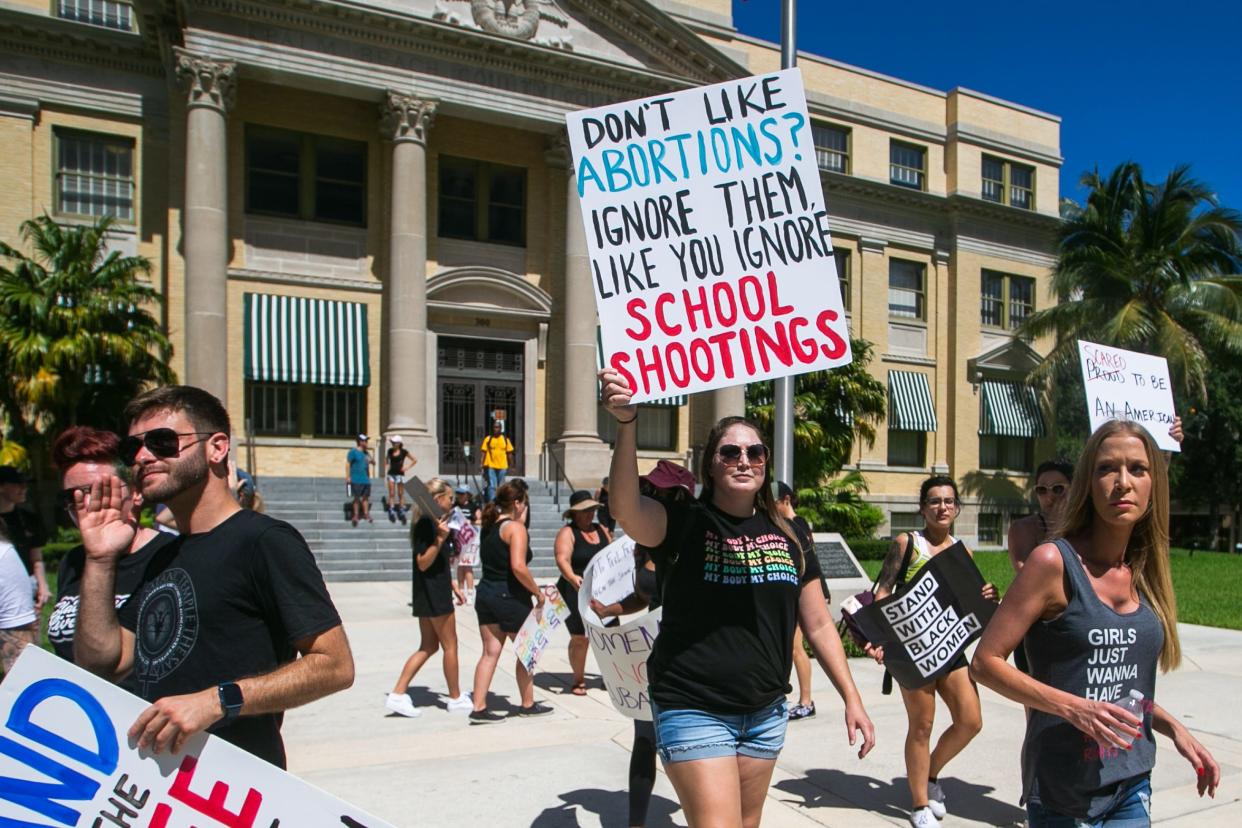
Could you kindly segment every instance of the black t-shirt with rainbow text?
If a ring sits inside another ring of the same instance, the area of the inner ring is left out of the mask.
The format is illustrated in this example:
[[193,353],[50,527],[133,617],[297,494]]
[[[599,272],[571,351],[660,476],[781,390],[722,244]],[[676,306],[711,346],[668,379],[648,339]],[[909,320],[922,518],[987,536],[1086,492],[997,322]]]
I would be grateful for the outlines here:
[[698,502],[666,504],[667,526],[664,542],[652,552],[664,591],[661,629],[648,664],[652,702],[665,709],[694,708],[728,715],[757,711],[788,693],[798,599],[803,585],[821,577],[818,561],[810,555],[802,568],[802,552],[762,512],[740,519]]

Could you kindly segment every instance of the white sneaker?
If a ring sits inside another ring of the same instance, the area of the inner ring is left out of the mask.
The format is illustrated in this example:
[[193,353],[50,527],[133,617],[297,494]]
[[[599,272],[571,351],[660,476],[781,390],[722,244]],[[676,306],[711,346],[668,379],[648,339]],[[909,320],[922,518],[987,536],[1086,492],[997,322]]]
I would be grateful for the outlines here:
[[468,606],[473,606],[475,603],[476,592],[475,588],[471,587],[466,590],[466,602]]
[[938,782],[928,782],[928,807],[937,819],[944,819],[947,813],[944,793]]
[[414,707],[408,695],[404,694],[389,693],[386,698],[385,704],[385,708],[389,711],[405,717],[414,718],[421,716],[421,712]]
[[915,828],[938,828],[939,823],[929,807],[922,807],[911,812],[909,819],[910,824]]
[[473,703],[469,693],[464,693],[456,698],[447,698],[446,707],[449,712],[467,712],[473,709]]

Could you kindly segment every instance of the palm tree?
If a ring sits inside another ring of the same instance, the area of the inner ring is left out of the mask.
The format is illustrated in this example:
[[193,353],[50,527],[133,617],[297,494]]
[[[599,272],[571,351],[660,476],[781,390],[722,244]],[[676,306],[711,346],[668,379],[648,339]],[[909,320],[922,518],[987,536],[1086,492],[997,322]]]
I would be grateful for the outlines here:
[[1236,211],[1221,207],[1209,187],[1191,177],[1187,166],[1175,168],[1161,184],[1146,183],[1139,164],[1122,163],[1104,180],[1095,172],[1084,175],[1081,183],[1090,190],[1085,208],[1065,212],[1065,221],[1058,234],[1059,258],[1053,274],[1053,288],[1061,303],[1031,314],[1018,331],[1021,336],[1032,338],[1055,333],[1057,345],[1031,377],[1043,381],[1078,361],[1077,338],[1166,357],[1176,391],[1201,400],[1206,398],[1205,376],[1212,358],[1242,356],[1242,276],[1237,275],[1242,257],[1242,218]]
[[[793,481],[787,481],[796,489],[817,487],[846,464],[856,439],[873,446],[877,426],[884,422],[886,411],[886,388],[866,370],[873,356],[873,345],[866,340],[851,338],[853,360],[850,364],[829,370],[798,375],[795,380],[794,419],[795,468]],[[747,385],[747,415],[768,433],[772,433],[774,420],[773,382],[764,382]]]
[[114,427],[122,402],[148,384],[174,381],[168,362],[172,348],[156,317],[148,310],[162,301],[152,285],[137,278],[151,272],[148,259],[107,251],[107,237],[113,221],[105,216],[89,226],[61,226],[46,215],[22,223],[21,236],[31,255],[0,241],[0,253],[12,266],[0,266],[0,363],[8,380],[0,390],[0,405],[20,440],[29,444],[72,424],[83,423]]
[[861,471],[852,470],[844,474],[811,487],[798,490],[798,513],[803,517],[818,531],[837,532],[848,538],[867,538],[872,536],[877,526],[885,520],[884,512],[877,507],[866,502],[862,496],[870,491]]

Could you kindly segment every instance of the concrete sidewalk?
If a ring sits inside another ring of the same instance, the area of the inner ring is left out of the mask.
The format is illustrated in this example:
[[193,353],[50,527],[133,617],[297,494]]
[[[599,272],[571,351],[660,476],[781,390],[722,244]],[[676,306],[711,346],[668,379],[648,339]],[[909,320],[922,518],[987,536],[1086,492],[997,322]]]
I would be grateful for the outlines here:
[[[418,645],[418,624],[408,613],[408,582],[330,583],[354,650],[358,675],[353,689],[289,713],[284,724],[290,772],[403,828],[486,826],[626,826],[630,722],[615,711],[597,679],[585,698],[568,695],[567,633],[560,629],[542,662],[535,696],[556,709],[552,715],[485,726],[468,726],[465,714],[450,714],[443,708],[444,679],[439,655],[415,678],[411,696],[424,715],[414,720],[387,715],[382,705],[406,658]],[[877,730],[878,747],[862,762],[846,744],[840,701],[816,667],[817,718],[791,723],[764,811],[764,826],[856,826],[905,824],[909,798],[901,753],[907,720],[898,694],[882,696],[880,669],[868,659],[850,662]],[[1197,798],[1191,766],[1162,738],[1153,779],[1154,821],[1169,826],[1240,826],[1242,820],[1242,705],[1235,694],[1242,678],[1242,633],[1182,625],[1183,668],[1159,679],[1157,700],[1190,727],[1221,764],[1225,778],[1215,800]],[[1018,757],[1025,717],[1020,707],[983,689],[984,731],[941,775],[950,812],[943,826],[1022,824],[1025,812],[1018,808]],[[474,611],[467,607],[457,613],[462,687],[469,690],[480,647]],[[685,825],[667,776],[659,772],[647,825]],[[493,708],[518,703],[511,650],[507,647],[493,685]],[[948,723],[948,711],[940,705],[936,732]]]

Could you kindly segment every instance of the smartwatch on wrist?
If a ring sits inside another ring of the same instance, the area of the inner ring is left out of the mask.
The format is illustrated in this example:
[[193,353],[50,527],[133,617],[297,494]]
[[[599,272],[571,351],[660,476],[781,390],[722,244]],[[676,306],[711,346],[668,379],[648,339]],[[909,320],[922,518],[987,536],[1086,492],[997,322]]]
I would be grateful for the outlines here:
[[223,721],[227,723],[236,719],[240,714],[244,702],[242,692],[238,684],[231,682],[218,684],[217,690],[220,703],[224,714]]

